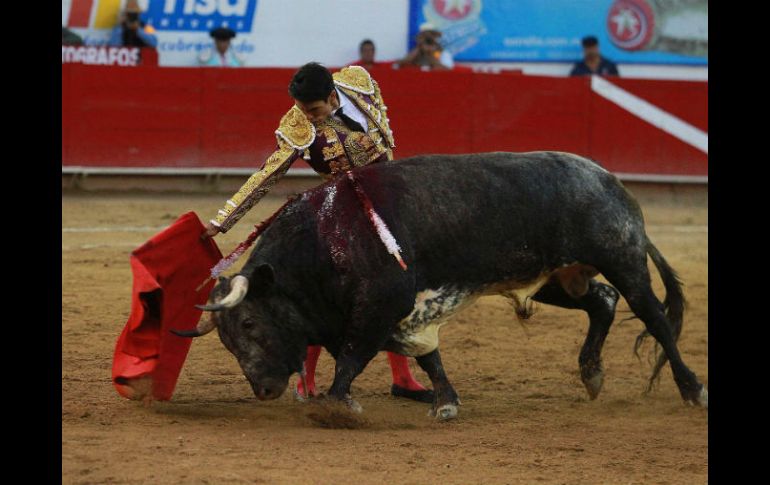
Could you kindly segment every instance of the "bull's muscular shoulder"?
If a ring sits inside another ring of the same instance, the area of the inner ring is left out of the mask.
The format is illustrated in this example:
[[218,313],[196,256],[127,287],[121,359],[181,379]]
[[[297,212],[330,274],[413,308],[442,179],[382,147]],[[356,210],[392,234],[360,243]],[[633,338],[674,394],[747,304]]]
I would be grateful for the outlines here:
[[286,142],[292,147],[299,150],[303,150],[311,145],[315,139],[316,134],[314,126],[308,120],[299,108],[295,105],[281,118],[279,126],[275,134]]
[[333,74],[334,83],[338,86],[344,88],[363,94],[372,96],[375,92],[375,85],[370,75],[366,69],[360,66],[349,66]]

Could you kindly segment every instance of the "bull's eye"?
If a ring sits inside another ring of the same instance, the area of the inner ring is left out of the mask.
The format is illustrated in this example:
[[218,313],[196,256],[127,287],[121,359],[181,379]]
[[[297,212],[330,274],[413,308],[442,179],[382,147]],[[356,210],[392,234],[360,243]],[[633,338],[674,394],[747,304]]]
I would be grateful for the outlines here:
[[249,319],[246,319],[242,321],[242,324],[243,328],[248,330],[254,327],[255,323],[253,320]]

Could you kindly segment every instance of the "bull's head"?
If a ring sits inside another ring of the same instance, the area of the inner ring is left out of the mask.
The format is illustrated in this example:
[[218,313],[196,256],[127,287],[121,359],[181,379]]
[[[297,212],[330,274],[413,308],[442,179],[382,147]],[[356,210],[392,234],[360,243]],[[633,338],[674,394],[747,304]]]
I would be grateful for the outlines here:
[[275,399],[283,393],[288,386],[289,376],[301,370],[304,356],[305,342],[300,340],[298,329],[301,325],[301,319],[292,302],[275,288],[273,271],[270,265],[264,264],[255,269],[250,277],[238,275],[230,279],[221,277],[210,295],[208,305],[198,307],[211,313],[208,319],[203,317],[194,331],[171,331],[176,334],[185,337],[196,337],[201,336],[217,328],[221,340],[225,346],[237,359],[257,398],[261,400]]

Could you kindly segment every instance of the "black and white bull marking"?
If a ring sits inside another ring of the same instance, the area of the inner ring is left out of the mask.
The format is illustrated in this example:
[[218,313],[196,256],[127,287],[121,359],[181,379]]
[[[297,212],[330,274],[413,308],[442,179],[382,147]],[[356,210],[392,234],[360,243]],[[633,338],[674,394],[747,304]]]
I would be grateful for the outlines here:
[[[222,342],[237,358],[258,399],[271,399],[283,394],[292,373],[301,371],[307,345],[324,345],[336,360],[335,378],[327,395],[360,409],[348,394],[353,380],[379,351],[386,350],[414,356],[433,382],[435,396],[432,411],[440,420],[455,417],[459,400],[444,371],[439,352],[439,329],[449,318],[483,295],[501,295],[510,299],[518,317],[530,317],[533,301],[587,312],[590,327],[578,359],[583,383],[592,399],[597,397],[603,385],[601,350],[612,323],[619,295],[623,295],[633,312],[662,347],[650,384],[667,360],[684,401],[708,407],[707,391],[681,359],[676,343],[681,331],[684,300],[678,277],[646,235],[640,206],[613,175],[585,158],[558,152],[423,156],[357,168],[353,174],[400,247],[407,271],[394,262],[364,212],[348,179],[344,176],[308,191],[285,207],[265,231],[240,274],[231,279],[222,278],[212,293],[207,308],[212,318],[202,320],[197,330],[181,334],[195,337],[217,328]],[[662,304],[652,291],[646,257],[651,257],[667,289]],[[612,286],[594,280],[600,272]]]

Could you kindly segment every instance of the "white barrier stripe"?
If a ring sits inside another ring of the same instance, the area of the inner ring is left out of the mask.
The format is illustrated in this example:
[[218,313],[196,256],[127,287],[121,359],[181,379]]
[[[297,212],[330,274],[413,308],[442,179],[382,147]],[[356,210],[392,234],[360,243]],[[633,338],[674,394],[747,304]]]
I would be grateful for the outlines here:
[[708,154],[708,134],[684,121],[617,86],[594,74],[591,78],[591,87],[593,91],[643,120],[690,145]]
[[708,184],[708,176],[688,175],[670,175],[648,174],[638,174],[615,172],[611,172],[620,180],[626,182],[641,182],[664,183],[689,184]]
[[[257,168],[238,168],[216,167],[195,168],[177,167],[132,167],[110,166],[92,167],[86,166],[68,165],[62,167],[62,174],[73,175],[145,175],[196,176],[200,175],[209,176],[249,176],[256,172]],[[286,176],[314,176],[320,178],[317,172],[309,168],[292,168],[287,171]]]
[[708,225],[647,225],[646,229],[650,231],[669,232],[692,233],[708,233]]
[[61,232],[68,233],[95,233],[102,232],[106,233],[119,232],[148,232],[159,231],[167,228],[169,226],[127,226],[123,227],[63,227]]
[[81,250],[86,250],[106,248],[123,247],[129,247],[135,249],[140,247],[144,243],[140,242],[133,243],[121,243],[107,244],[85,244],[81,245],[73,246],[64,245],[61,247],[62,251]]

